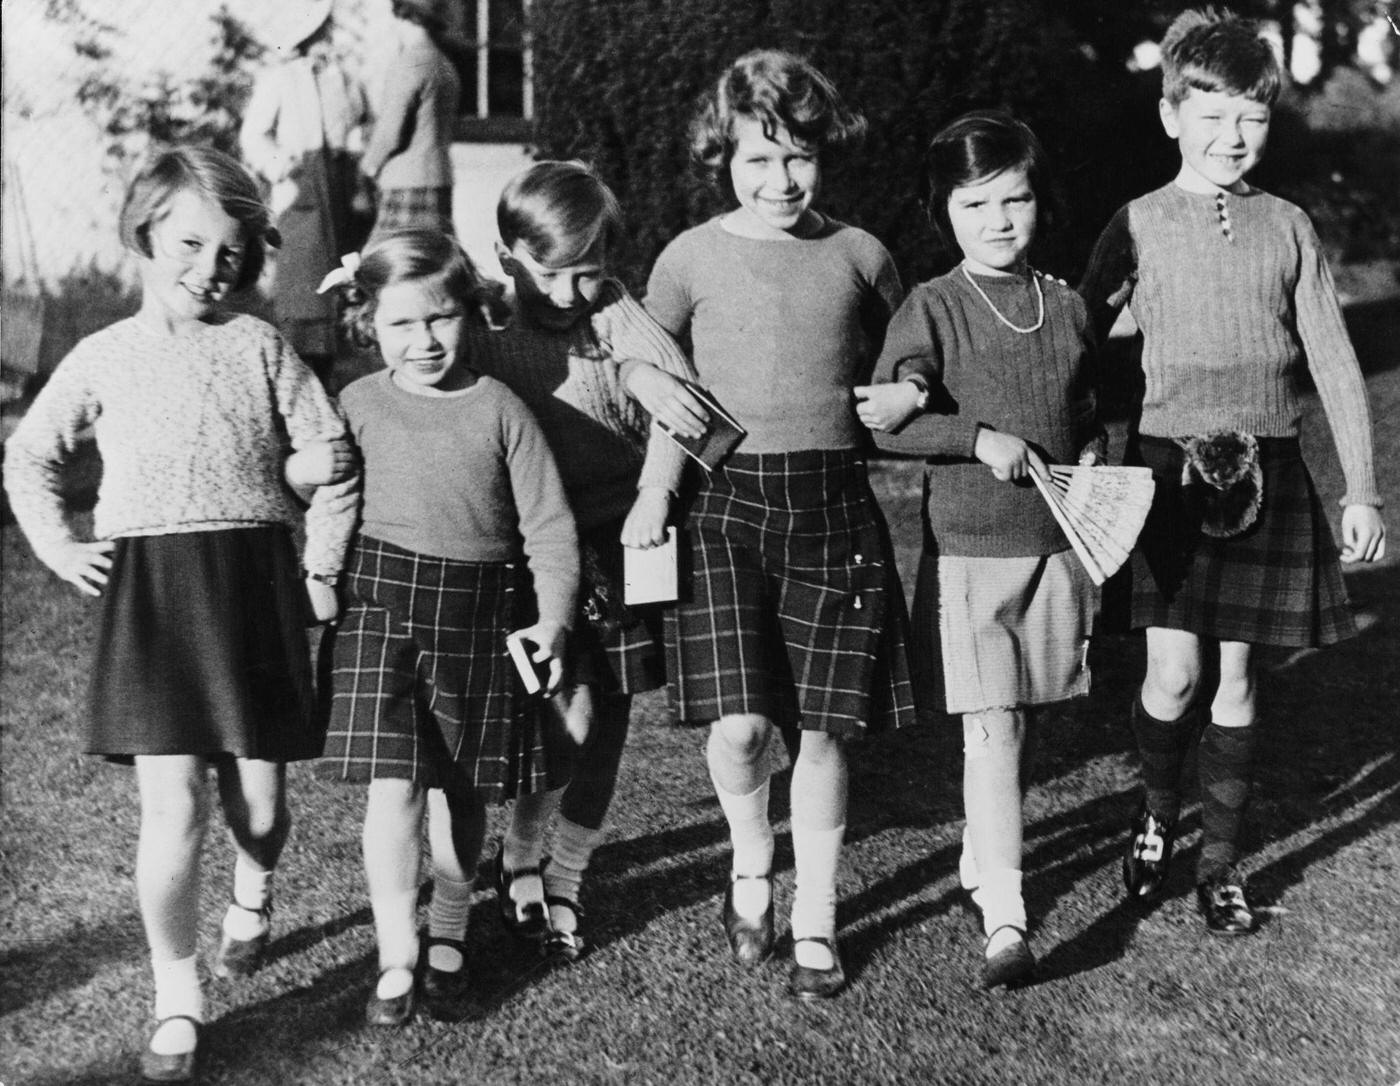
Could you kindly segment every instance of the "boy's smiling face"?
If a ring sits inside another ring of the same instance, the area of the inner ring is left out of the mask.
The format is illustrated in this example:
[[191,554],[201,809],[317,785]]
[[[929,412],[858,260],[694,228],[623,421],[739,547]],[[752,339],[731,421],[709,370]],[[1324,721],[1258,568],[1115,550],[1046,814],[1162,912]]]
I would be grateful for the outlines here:
[[553,331],[565,331],[588,313],[597,300],[607,274],[606,257],[601,246],[579,257],[575,263],[558,266],[545,265],[533,257],[522,242],[517,242],[509,249],[497,242],[497,253],[503,269],[514,281],[518,305],[527,318],[541,327]]
[[1193,87],[1179,104],[1173,105],[1164,98],[1160,103],[1160,117],[1167,134],[1178,142],[1183,164],[1176,183],[1189,190],[1202,192],[1233,191],[1261,158],[1268,136],[1271,113],[1270,106],[1241,95],[1218,91],[1207,91]]

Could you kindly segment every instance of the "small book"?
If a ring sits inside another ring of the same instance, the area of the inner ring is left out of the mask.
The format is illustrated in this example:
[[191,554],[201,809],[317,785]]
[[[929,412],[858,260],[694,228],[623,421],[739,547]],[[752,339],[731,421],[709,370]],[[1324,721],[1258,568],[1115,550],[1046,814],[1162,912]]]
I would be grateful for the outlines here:
[[508,652],[518,672],[527,695],[534,695],[540,693],[547,683],[549,674],[548,663],[537,663],[531,659],[530,652],[522,638],[514,634],[510,634],[505,638]]
[[706,388],[685,380],[685,385],[704,406],[709,416],[709,423],[704,434],[698,438],[685,437],[676,433],[658,420],[660,428],[689,455],[709,471],[718,466],[743,439],[747,432]]
[[629,606],[658,602],[674,602],[678,597],[678,555],[676,527],[668,526],[666,542],[653,548],[624,547],[624,603]]

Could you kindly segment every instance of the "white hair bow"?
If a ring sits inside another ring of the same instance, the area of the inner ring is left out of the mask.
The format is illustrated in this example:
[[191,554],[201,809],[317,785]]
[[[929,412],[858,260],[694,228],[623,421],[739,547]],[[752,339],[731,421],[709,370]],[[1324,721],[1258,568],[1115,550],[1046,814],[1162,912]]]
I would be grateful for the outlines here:
[[353,252],[341,256],[341,266],[333,270],[324,276],[317,289],[317,294],[324,294],[330,289],[344,286],[354,281],[360,267],[361,261],[359,252]]

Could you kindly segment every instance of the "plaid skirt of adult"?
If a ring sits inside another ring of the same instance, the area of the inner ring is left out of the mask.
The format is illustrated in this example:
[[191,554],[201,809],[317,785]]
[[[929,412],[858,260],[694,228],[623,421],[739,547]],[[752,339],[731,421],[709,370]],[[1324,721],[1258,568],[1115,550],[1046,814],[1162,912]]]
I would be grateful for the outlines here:
[[334,639],[330,721],[321,775],[345,780],[410,779],[426,787],[475,790],[488,803],[560,785],[567,780],[567,752],[554,750],[537,703],[527,700],[506,651],[504,636],[518,625],[523,611],[524,572],[514,563],[458,561],[422,555],[362,535],[353,547],[344,584],[347,601],[346,615]]
[[313,758],[321,752],[321,732],[317,725],[306,631],[307,614],[295,550],[288,530],[279,524],[249,528],[117,538],[109,582],[104,592],[90,691],[90,724],[83,749],[125,763],[134,755],[231,756],[281,762]]
[[680,721],[703,725],[729,714],[758,713],[780,724],[849,735],[906,723],[914,717],[907,656],[908,618],[885,522],[869,486],[864,459],[853,450],[813,450],[783,454],[735,454],[712,474],[696,496],[684,522],[690,563],[668,637],[668,674]]
[[366,246],[378,240],[385,234],[396,230],[419,229],[439,230],[449,235],[454,233],[452,216],[450,187],[426,187],[422,188],[393,188],[381,190],[374,226]]
[[1189,488],[1182,485],[1183,452],[1172,439],[1139,437],[1140,460],[1152,468],[1157,487],[1153,505],[1133,557],[1132,626],[1179,629],[1215,639],[1285,647],[1309,647],[1329,645],[1355,634],[1355,625],[1342,578],[1337,548],[1296,438],[1258,438],[1263,481],[1262,503],[1255,524],[1239,535],[1221,539],[1203,535]]

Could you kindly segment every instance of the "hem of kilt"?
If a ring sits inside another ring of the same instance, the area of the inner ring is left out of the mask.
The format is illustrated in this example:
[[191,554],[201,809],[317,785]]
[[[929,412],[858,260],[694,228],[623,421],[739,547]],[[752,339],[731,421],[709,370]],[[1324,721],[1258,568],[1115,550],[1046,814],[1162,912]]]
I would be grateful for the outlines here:
[[1332,627],[1316,635],[1277,633],[1219,623],[1203,623],[1189,624],[1183,620],[1156,616],[1146,620],[1134,612],[1129,628],[1134,631],[1144,631],[1150,628],[1169,629],[1189,633],[1204,639],[1239,642],[1261,647],[1285,649],[1322,649],[1341,643],[1356,636],[1359,632],[1353,620],[1347,623],[1347,628]]
[[119,750],[105,750],[86,747],[81,751],[84,755],[101,758],[114,764],[133,765],[135,757],[196,757],[211,761],[237,760],[262,761],[277,764],[318,761],[322,756],[319,746],[298,752],[276,752],[276,756],[258,753],[248,753],[224,749],[204,750],[181,749],[177,750],[161,749],[157,750],[124,748]]

